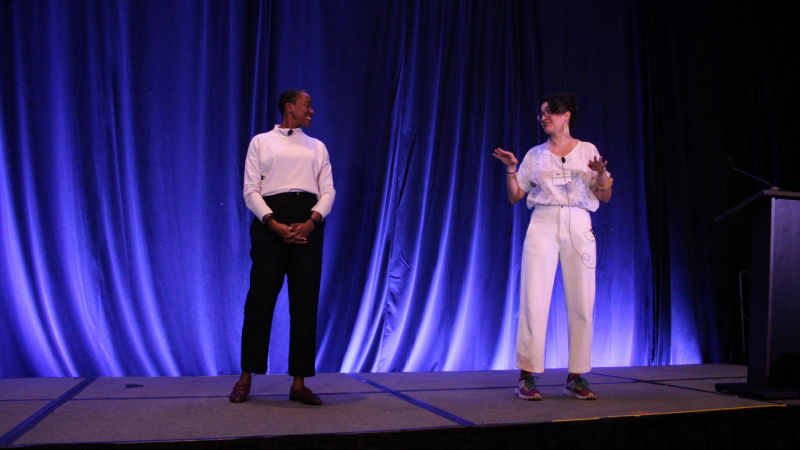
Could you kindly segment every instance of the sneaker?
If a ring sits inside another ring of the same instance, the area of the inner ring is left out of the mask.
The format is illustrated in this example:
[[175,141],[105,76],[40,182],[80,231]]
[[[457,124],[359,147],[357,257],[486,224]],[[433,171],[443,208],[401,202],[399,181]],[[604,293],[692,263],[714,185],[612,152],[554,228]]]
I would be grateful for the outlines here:
[[579,376],[570,380],[571,374],[567,377],[567,384],[562,393],[567,396],[571,395],[580,400],[594,400],[598,397],[588,388],[588,381],[584,378]]
[[528,375],[525,379],[519,381],[518,386],[515,390],[515,394],[521,399],[526,400],[543,400],[539,390],[536,386],[536,381],[540,378]]

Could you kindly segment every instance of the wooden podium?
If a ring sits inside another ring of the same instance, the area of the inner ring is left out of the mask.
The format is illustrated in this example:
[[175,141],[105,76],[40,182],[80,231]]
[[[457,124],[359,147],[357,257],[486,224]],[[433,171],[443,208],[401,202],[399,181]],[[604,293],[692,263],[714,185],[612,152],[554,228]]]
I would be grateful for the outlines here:
[[752,269],[752,286],[750,300],[750,335],[747,383],[716,383],[716,390],[758,399],[800,398],[800,192],[765,190],[758,193],[716,218],[715,223],[739,220],[750,221],[753,226]]

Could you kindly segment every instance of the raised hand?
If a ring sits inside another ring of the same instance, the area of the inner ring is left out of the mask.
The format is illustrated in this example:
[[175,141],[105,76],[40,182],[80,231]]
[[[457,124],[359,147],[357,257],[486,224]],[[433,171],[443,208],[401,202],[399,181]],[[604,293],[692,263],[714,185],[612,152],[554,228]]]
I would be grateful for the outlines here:
[[518,161],[513,153],[505,151],[500,148],[496,148],[493,153],[493,156],[503,162],[507,166],[515,166],[518,162]]
[[599,156],[599,159],[596,157],[589,161],[588,167],[600,175],[606,172],[606,168],[608,161],[603,162],[602,156]]

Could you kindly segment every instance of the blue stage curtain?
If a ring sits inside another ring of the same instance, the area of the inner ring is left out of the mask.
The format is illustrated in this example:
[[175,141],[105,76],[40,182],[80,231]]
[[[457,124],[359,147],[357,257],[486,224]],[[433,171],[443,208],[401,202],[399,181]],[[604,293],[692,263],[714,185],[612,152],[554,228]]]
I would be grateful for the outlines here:
[[[329,148],[337,196],[328,224],[318,328],[317,371],[411,371],[509,369],[515,366],[521,247],[530,214],[523,202],[511,207],[506,199],[504,167],[490,155],[496,146],[516,152],[520,161],[528,149],[546,140],[534,118],[544,95],[568,90],[578,94],[581,112],[574,136],[597,145],[615,179],[613,199],[592,216],[603,252],[598,272],[593,365],[609,366],[720,361],[730,357],[731,315],[720,310],[711,269],[695,269],[688,262],[709,263],[708,217],[727,205],[694,205],[705,215],[671,216],[675,223],[659,222],[668,202],[691,201],[692,189],[674,189],[685,167],[657,166],[665,126],[653,93],[669,96],[668,62],[655,59],[673,54],[656,46],[670,43],[658,14],[634,2],[392,1],[23,1],[0,2],[0,227],[0,376],[218,375],[238,373],[240,335],[250,267],[248,225],[253,216],[242,201],[243,164],[249,138],[281,121],[275,101],[284,88],[303,88],[312,95],[316,117],[308,132]],[[568,352],[563,287],[557,273],[548,331],[547,367],[566,367]],[[288,309],[285,291],[276,308],[269,373],[286,372],[288,347]],[[670,104],[700,115],[703,106],[684,101]],[[682,233],[698,218],[705,234]],[[689,254],[699,238],[698,259]]]

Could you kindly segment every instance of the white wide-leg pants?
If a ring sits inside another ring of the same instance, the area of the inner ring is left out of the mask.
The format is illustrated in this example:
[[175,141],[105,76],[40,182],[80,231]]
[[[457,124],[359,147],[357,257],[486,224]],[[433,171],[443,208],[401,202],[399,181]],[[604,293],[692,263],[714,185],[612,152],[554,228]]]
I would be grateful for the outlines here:
[[569,350],[569,373],[585,373],[591,370],[591,353],[595,291],[596,242],[590,231],[591,219],[588,211],[576,207],[536,206],[532,214],[523,247],[521,275],[521,294],[517,343],[517,367],[522,370],[535,373],[543,373],[545,361],[545,345],[549,309],[557,265],[561,261],[565,298],[568,315]]

